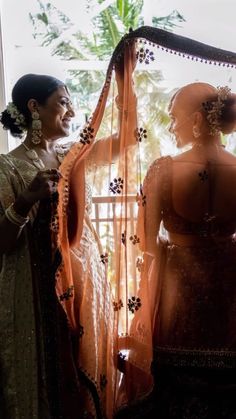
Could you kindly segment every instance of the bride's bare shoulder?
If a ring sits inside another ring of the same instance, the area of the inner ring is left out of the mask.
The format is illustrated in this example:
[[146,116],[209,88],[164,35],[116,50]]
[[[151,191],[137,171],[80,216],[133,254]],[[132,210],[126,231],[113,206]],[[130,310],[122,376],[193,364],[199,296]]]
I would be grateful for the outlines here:
[[172,158],[174,162],[195,162],[199,163],[207,161],[217,162],[223,164],[236,164],[236,155],[235,155],[231,152],[230,152],[223,147],[219,146],[218,148],[214,147],[204,148],[206,147],[193,148],[178,155]]
[[191,160],[193,158],[193,154],[192,149],[190,150],[188,150],[179,154],[175,156],[172,156],[172,160],[177,162],[186,161],[184,162]]
[[226,150],[225,149],[223,155],[225,160],[231,164],[236,164],[236,155],[231,152],[230,152]]

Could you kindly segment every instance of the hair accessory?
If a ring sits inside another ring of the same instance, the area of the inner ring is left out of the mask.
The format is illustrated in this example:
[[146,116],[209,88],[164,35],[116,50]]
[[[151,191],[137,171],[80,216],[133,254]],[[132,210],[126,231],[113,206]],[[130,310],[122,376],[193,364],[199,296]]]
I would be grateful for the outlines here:
[[11,118],[15,120],[14,123],[14,124],[18,126],[23,130],[25,126],[25,118],[23,114],[19,112],[18,108],[16,106],[13,102],[9,102],[6,108],[6,111],[10,114]]
[[225,103],[224,103],[228,98],[230,94],[231,90],[228,86],[220,87],[219,85],[217,88],[217,100],[215,101],[208,101],[203,103],[202,105],[204,109],[207,113],[207,119],[209,123],[210,127],[210,135],[214,135],[219,133],[221,129],[220,118],[222,111],[223,107],[224,109]]
[[31,141],[36,145],[40,143],[42,138],[42,130],[41,132],[42,127],[42,123],[40,119],[39,118],[39,114],[37,111],[33,111],[31,115],[32,119],[32,137]]
[[12,203],[5,211],[5,215],[8,220],[13,224],[21,228],[23,228],[30,219],[29,216],[25,217],[22,216],[15,211],[14,207],[14,203]]

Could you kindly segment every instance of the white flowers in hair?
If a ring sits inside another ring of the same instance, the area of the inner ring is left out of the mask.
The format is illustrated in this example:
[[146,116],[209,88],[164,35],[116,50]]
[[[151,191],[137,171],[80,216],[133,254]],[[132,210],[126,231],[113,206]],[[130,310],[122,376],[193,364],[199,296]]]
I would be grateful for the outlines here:
[[228,86],[224,86],[222,87],[218,86],[217,89],[217,100],[215,101],[209,101],[205,102],[202,104],[204,109],[207,113],[207,119],[209,123],[210,129],[210,135],[214,135],[220,132],[221,128],[220,119],[221,113],[222,115],[222,110],[225,106],[225,102],[228,98],[230,94],[231,90]]
[[22,129],[24,129],[25,123],[25,118],[23,114],[19,112],[19,111],[16,106],[13,102],[9,102],[6,108],[7,112],[10,114],[11,118],[15,120],[14,123],[14,124],[18,126]]

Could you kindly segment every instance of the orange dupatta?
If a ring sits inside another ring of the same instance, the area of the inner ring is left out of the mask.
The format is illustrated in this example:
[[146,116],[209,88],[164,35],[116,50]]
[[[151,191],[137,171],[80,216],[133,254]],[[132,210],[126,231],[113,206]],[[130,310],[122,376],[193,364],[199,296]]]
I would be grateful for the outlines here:
[[[80,320],[81,310],[87,311],[85,307],[80,304],[81,296],[75,282],[74,267],[71,258],[71,249],[80,247],[80,242],[83,229],[85,213],[85,165],[96,142],[95,138],[102,120],[108,96],[111,81],[112,69],[109,65],[105,83],[96,108],[88,123],[81,132],[79,142],[73,145],[64,159],[60,168],[62,176],[58,186],[59,199],[58,208],[58,219],[59,223],[58,244],[61,254],[62,261],[56,273],[56,293],[65,311],[72,333],[80,338]],[[132,60],[132,45],[125,42],[124,59],[124,72],[123,77],[124,81],[123,96],[119,101],[120,119],[119,141],[120,147],[119,154],[118,171],[124,182],[124,187],[117,203],[117,207],[121,207],[120,220],[114,220],[118,225],[116,229],[117,235],[121,237],[122,233],[124,215],[127,211],[126,198],[128,190],[129,178],[128,164],[129,144],[135,144],[136,122],[136,102],[133,95],[132,80],[133,65]],[[127,288],[121,282],[121,276],[126,272],[124,251],[120,240],[112,256],[116,261],[115,275],[112,281],[112,299],[111,303],[113,327],[112,335],[107,338],[111,341],[108,346],[113,348],[115,354],[118,350],[119,313],[116,309],[116,301],[120,299],[121,292],[119,288]],[[116,395],[116,385],[119,375],[116,364],[116,357],[114,354],[112,363],[108,360],[108,369],[112,378],[110,384],[106,386],[107,402],[104,408],[107,417],[111,418],[113,413]],[[78,365],[80,366],[79,358],[80,354],[78,348]],[[120,261],[117,257],[117,252],[120,256]],[[109,154],[109,148],[106,153]]]

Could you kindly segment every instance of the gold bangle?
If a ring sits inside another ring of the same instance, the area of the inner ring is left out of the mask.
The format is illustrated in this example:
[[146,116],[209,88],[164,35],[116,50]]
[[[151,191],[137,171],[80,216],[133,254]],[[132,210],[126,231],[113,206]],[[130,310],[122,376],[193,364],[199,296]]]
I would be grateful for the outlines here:
[[23,228],[25,225],[29,220],[30,219],[29,216],[24,217],[17,213],[14,208],[14,203],[12,203],[5,211],[5,215],[8,220],[13,224],[19,226],[17,227]]

